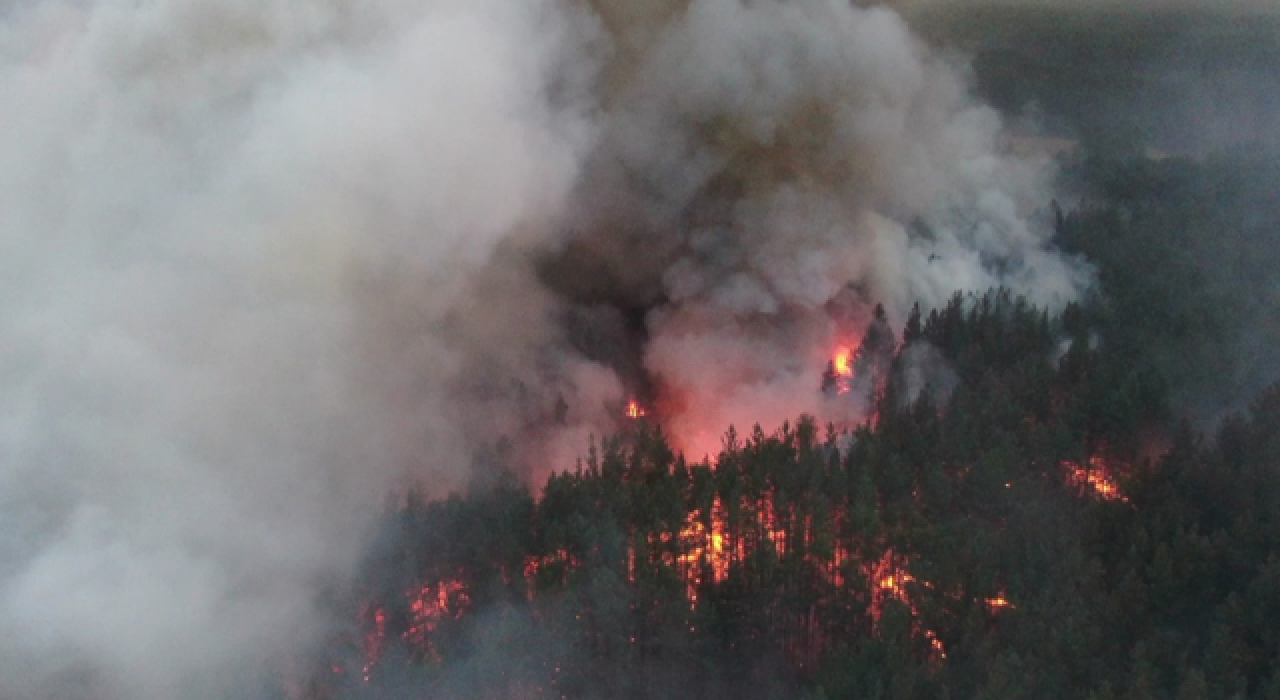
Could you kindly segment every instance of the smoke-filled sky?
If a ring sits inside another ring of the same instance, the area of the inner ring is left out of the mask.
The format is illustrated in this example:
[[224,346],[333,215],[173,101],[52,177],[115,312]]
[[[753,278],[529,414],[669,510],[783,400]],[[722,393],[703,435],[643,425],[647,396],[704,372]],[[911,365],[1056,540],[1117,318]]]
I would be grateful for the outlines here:
[[574,180],[588,132],[579,104],[549,101],[550,80],[579,59],[564,13],[550,2],[164,0],[32,3],[5,12],[0,38],[0,534],[0,697],[210,698],[302,641],[318,584],[341,573],[362,534],[360,525],[398,475],[412,472],[432,483],[455,484],[468,453],[455,437],[442,378],[463,358],[431,332],[499,243],[548,226]]
[[727,0],[155,0],[37,1],[0,10],[0,520],[0,698],[197,698],[252,694],[258,668],[279,669],[314,640],[317,594],[351,566],[366,524],[386,490],[415,479],[436,493],[462,486],[477,449],[500,434],[514,439],[516,458],[535,476],[569,465],[591,435],[609,431],[630,392],[653,402],[676,441],[700,458],[727,424],[776,423],[804,411],[835,416],[857,411],[816,391],[833,344],[855,341],[879,301],[897,322],[916,300],[930,306],[958,290],[1004,285],[1055,306],[1090,285],[1089,266],[1054,251],[1045,219],[1052,164],[1003,154],[1001,117],[971,97],[964,66],[929,49],[893,10],[822,0],[805,3]]
[[[1005,284],[1051,305],[1070,298],[1089,281],[1086,267],[1051,251],[1036,211],[1049,201],[1047,163],[1016,160],[1000,155],[998,115],[969,98],[959,68],[933,54],[911,34],[901,17],[886,9],[857,10],[841,2],[794,3],[706,1],[642,22],[614,20],[620,9],[600,3],[618,55],[604,75],[605,107],[574,213],[571,247],[588,250],[583,259],[615,273],[614,295],[649,308],[643,364],[656,384],[658,405],[677,442],[701,456],[729,423],[774,425],[803,411],[825,413],[814,389],[839,334],[856,343],[872,304],[883,301],[899,322],[915,300],[936,304],[957,290]],[[847,328],[832,322],[830,306],[852,301],[853,313]]]

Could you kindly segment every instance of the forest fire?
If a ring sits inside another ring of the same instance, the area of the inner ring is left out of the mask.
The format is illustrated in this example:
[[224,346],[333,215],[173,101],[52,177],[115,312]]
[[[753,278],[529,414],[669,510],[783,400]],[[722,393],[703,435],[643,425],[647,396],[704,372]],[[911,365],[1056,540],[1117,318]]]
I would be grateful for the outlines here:
[[[570,570],[577,566],[577,562],[567,550],[560,549],[548,555],[539,557],[526,557],[523,573],[527,588],[527,597],[531,603],[534,599],[534,593],[538,586],[540,577],[549,577],[562,582]],[[633,561],[629,568],[634,569]]]
[[729,574],[730,554],[727,546],[725,514],[720,501],[716,498],[710,516],[710,529],[706,526],[701,513],[696,510],[691,511],[686,518],[685,524],[679,533],[678,540],[684,552],[676,558],[680,574],[685,583],[687,597],[691,605],[697,605],[698,591],[704,583],[704,570],[709,570],[712,582],[719,583],[727,580]]
[[838,395],[848,394],[852,388],[852,381],[854,377],[854,362],[855,352],[849,345],[840,345],[836,349],[829,362],[823,380],[823,391],[829,394],[834,393]]
[[442,619],[459,617],[470,604],[470,599],[466,592],[464,583],[460,581],[442,581],[434,586],[425,586],[409,593],[409,619],[407,628],[403,636],[409,645],[421,659],[430,659],[438,656],[432,638],[432,634]]
[[849,378],[853,376],[852,362],[853,356],[853,352],[848,346],[841,346],[837,350],[832,360],[833,365],[836,375],[840,377]]
[[387,613],[381,606],[369,605],[362,616],[367,624],[367,631],[363,640],[363,649],[365,661],[362,670],[362,677],[365,682],[370,681],[373,668],[385,653],[387,646]]
[[[983,629],[1022,624],[1035,607],[1016,604],[1002,585],[975,587],[977,581],[1008,581],[1008,571],[974,569],[972,561],[937,561],[938,548],[918,547],[912,540],[920,516],[946,504],[947,493],[901,465],[884,446],[936,442],[941,455],[963,465],[976,451],[965,433],[948,434],[917,413],[888,411],[883,421],[870,421],[846,450],[843,434],[807,415],[770,433],[725,431],[717,458],[690,464],[663,432],[643,422],[592,449],[576,468],[551,475],[540,497],[527,492],[483,493],[470,499],[415,504],[402,525],[412,538],[435,527],[442,533],[429,543],[473,542],[470,549],[424,554],[432,563],[423,586],[367,606],[359,624],[365,643],[365,678],[393,657],[429,665],[457,659],[453,642],[484,622],[467,592],[485,590],[540,623],[568,631],[593,660],[624,647],[644,656],[672,648],[717,647],[727,626],[747,624],[752,645],[774,650],[800,678],[809,676],[848,641],[869,637],[893,644],[907,643],[915,660],[941,670],[968,654],[962,620],[972,615]],[[876,400],[892,360],[890,335],[852,347],[839,346],[828,361],[826,376]],[[1126,502],[1118,484],[1126,466],[1100,456],[1062,464],[1061,507],[1078,510],[1079,496]],[[968,469],[937,469],[935,476],[952,487],[1008,491],[1017,479],[973,480]],[[994,539],[1005,536],[1007,514],[976,507],[967,516]],[[635,397],[613,406],[613,415],[637,420],[649,413]],[[497,541],[476,535],[475,523],[506,522],[512,530]],[[830,401],[860,411],[860,401]],[[1026,464],[1056,463],[1058,455],[1045,461],[1028,458]],[[547,669],[564,662],[559,656],[547,659]],[[824,385],[825,401],[837,392]],[[952,307],[958,324],[963,306]],[[932,324],[954,323],[941,315]],[[405,654],[387,654],[399,644]]]
[[926,628],[921,629],[919,624],[920,616],[919,610],[912,600],[907,587],[912,583],[928,589],[933,587],[928,583],[919,581],[905,569],[906,562],[889,549],[870,569],[869,578],[872,583],[871,602],[868,611],[874,625],[878,627],[882,618],[884,605],[889,600],[896,600],[904,605],[910,610],[915,631],[929,641],[933,653],[937,658],[946,659],[945,648],[934,630]]
[[986,599],[985,602],[990,612],[994,614],[1006,609],[1015,609],[1017,608],[1001,593],[994,597]]
[[1128,498],[1122,494],[1115,478],[1113,466],[1107,458],[1100,456],[1094,456],[1089,458],[1085,466],[1072,461],[1063,461],[1062,466],[1066,470],[1068,483],[1078,488],[1089,490],[1101,499],[1129,503]]
[[[459,618],[470,606],[471,601],[466,591],[465,583],[459,580],[449,580],[419,587],[405,593],[408,611],[403,631],[399,636],[405,643],[413,660],[419,662],[439,659],[433,635],[442,620]],[[385,655],[390,643],[390,631],[387,609],[380,605],[368,605],[362,617],[366,630],[363,639],[363,657],[362,678],[366,683],[371,681],[374,670]],[[335,666],[334,673],[340,673],[339,667]]]

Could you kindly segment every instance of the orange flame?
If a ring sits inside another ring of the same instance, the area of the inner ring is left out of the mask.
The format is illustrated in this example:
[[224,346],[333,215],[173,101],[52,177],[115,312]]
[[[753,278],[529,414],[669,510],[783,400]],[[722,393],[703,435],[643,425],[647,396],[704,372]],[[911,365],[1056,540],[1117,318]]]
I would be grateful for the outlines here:
[[1128,499],[1120,491],[1112,472],[1111,466],[1105,458],[1098,456],[1090,457],[1085,467],[1070,461],[1062,461],[1063,468],[1067,470],[1067,479],[1069,483],[1078,487],[1087,487],[1104,500],[1116,500],[1127,503]]
[[919,629],[919,610],[910,598],[907,585],[914,583],[930,589],[934,588],[929,582],[920,582],[905,569],[905,560],[898,558],[891,549],[886,551],[879,562],[871,566],[870,576],[872,583],[871,599],[869,612],[874,625],[879,626],[884,604],[890,598],[895,599],[907,606],[915,620],[915,631],[929,641],[935,659],[947,657],[945,647],[933,629]]
[[852,362],[853,354],[852,349],[846,346],[842,346],[837,348],[836,352],[832,360],[833,366],[838,377],[845,378],[849,378],[853,376]]
[[646,410],[640,406],[638,402],[634,399],[631,399],[627,405],[625,413],[628,418],[637,419],[646,416],[647,414]]
[[842,345],[837,347],[830,361],[827,372],[824,376],[823,392],[828,392],[833,390],[838,394],[847,394],[851,389],[851,383],[854,376],[853,365],[853,350],[848,345]]
[[985,602],[992,614],[996,613],[1003,609],[1017,609],[1011,602],[1007,600],[1004,594],[1000,593],[996,597],[986,599]]
[[410,619],[404,638],[419,651],[429,656],[435,653],[432,635],[439,621],[446,617],[458,618],[471,601],[461,581],[441,581],[435,586],[424,586],[408,592]]
[[691,604],[696,604],[698,587],[703,583],[702,568],[704,564],[709,567],[713,583],[721,583],[728,579],[731,557],[727,532],[727,514],[718,496],[714,501],[711,512],[711,526],[709,530],[702,522],[699,511],[695,510],[689,513],[679,535],[685,553],[677,558],[684,578],[688,597]]

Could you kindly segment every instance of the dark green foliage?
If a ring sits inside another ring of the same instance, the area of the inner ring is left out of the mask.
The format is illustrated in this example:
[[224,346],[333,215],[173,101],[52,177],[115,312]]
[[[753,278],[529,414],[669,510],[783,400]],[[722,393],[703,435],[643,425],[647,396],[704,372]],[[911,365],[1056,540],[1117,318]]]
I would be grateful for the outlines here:
[[[1065,249],[1084,255],[1098,267],[1099,295],[1087,310],[1095,329],[1107,341],[1114,363],[1105,371],[1111,383],[1167,384],[1175,403],[1203,424],[1239,409],[1259,390],[1280,378],[1280,317],[1276,316],[1280,255],[1280,161],[1263,155],[1223,155],[1199,163],[1184,159],[1152,160],[1089,160],[1075,167],[1072,178],[1085,193],[1085,205],[1063,218],[1058,238]],[[1113,399],[1113,413],[1121,414],[1125,401],[1145,401],[1154,389],[1134,386],[1130,398]]]
[[[1280,692],[1280,388],[1260,397],[1250,412],[1226,419],[1212,441],[1171,423],[1160,381],[1119,374],[1122,345],[1089,339],[1100,328],[1094,311],[1072,306],[1056,318],[1003,291],[976,298],[960,296],[924,317],[913,313],[876,397],[876,418],[846,434],[804,418],[773,433],[729,431],[715,464],[689,464],[649,425],[600,443],[575,469],[550,477],[539,501],[495,466],[464,496],[430,503],[413,493],[387,512],[383,542],[367,568],[363,635],[377,634],[376,610],[386,621],[370,682],[344,685],[355,696],[404,691],[434,697],[682,698],[696,695],[753,698],[1272,698]],[[427,637],[405,636],[414,621],[405,592],[458,581],[466,600],[453,600]],[[914,348],[927,347],[955,378],[941,394],[905,381]],[[1107,500],[1069,479],[1064,463],[1091,465],[1112,470],[1126,500]],[[716,561],[689,531],[723,535],[723,556]],[[894,561],[903,596],[884,594],[882,563]],[[1151,439],[1169,445],[1163,458],[1147,459]]]

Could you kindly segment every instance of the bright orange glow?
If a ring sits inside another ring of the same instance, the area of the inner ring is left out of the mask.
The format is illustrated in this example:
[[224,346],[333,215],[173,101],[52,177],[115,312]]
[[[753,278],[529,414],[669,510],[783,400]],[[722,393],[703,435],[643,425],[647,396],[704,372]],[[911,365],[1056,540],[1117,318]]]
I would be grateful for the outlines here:
[[1114,476],[1112,467],[1105,457],[1095,456],[1088,459],[1087,466],[1082,466],[1074,462],[1068,461],[1062,462],[1062,466],[1067,472],[1068,483],[1078,487],[1086,487],[1103,500],[1115,500],[1128,503],[1128,499],[1120,491]]
[[637,419],[646,416],[647,412],[638,403],[635,399],[631,399],[627,405],[625,413],[628,418]]
[[878,624],[882,614],[884,603],[891,598],[910,605],[904,585],[915,580],[911,575],[904,570],[892,551],[888,550],[879,561],[872,566],[869,575],[872,586],[870,608],[869,612],[874,623]]
[[712,581],[718,584],[728,579],[731,557],[727,527],[726,513],[718,497],[712,504],[710,531],[705,525],[700,512],[696,510],[690,512],[679,534],[682,553],[677,559],[678,569],[686,584],[686,591],[690,602],[696,604],[698,587],[702,586],[704,566],[710,569]]
[[836,352],[832,360],[832,363],[837,376],[843,378],[849,378],[853,376],[852,362],[853,354],[852,349],[846,346],[842,346],[837,348]]
[[906,584],[917,583],[927,588],[933,587],[926,582],[918,582],[905,568],[905,560],[896,556],[891,549],[886,551],[881,560],[871,567],[869,578],[872,584],[871,599],[869,613],[874,624],[878,627],[883,611],[884,604],[891,598],[899,601],[910,610],[916,626],[915,632],[928,639],[936,658],[946,658],[945,648],[934,630],[930,629],[919,630],[919,611],[910,598]]
[[[562,584],[569,570],[577,566],[577,562],[566,549],[560,549],[544,557],[525,557],[523,574],[526,581],[528,598],[532,602],[538,582],[539,573],[546,568],[558,573]],[[632,576],[630,580],[634,581],[634,552],[632,552],[632,559],[630,569]]]
[[424,586],[408,593],[410,618],[404,637],[415,651],[428,659],[435,656],[432,634],[442,618],[458,618],[470,602],[463,583],[459,581],[443,581],[434,586]]
[[[815,538],[821,530],[820,521],[769,489],[754,496],[731,502],[716,494],[709,505],[689,511],[678,528],[633,531],[625,562],[627,578],[633,585],[672,572],[683,583],[689,606],[697,608],[710,587],[733,582],[761,553],[808,567],[836,589],[854,594],[850,599],[865,599],[873,633],[880,634],[884,607],[891,599],[903,605],[909,617],[910,633],[932,662],[947,658],[947,650],[936,629],[925,626],[921,612],[925,596],[943,595],[959,601],[967,597],[963,590],[946,591],[912,574],[910,558],[889,549],[873,560],[855,547],[839,544],[819,555]],[[401,626],[391,624],[387,608],[372,602],[360,613],[364,632],[363,679],[370,680],[395,640],[387,636],[400,637],[416,663],[442,661],[436,642],[451,620],[465,616],[472,603],[461,577],[411,589],[404,594],[407,614]],[[523,559],[523,572],[513,571],[512,576],[523,574],[530,603],[544,594],[548,587],[568,586],[585,563],[563,548]],[[831,640],[819,615],[813,611],[797,623],[804,634],[785,649],[790,659],[801,668],[812,667]],[[1001,589],[992,597],[970,598],[994,615],[1015,608]],[[855,579],[863,582],[870,590],[846,591]],[[859,567],[866,577],[845,578],[851,567]],[[697,632],[702,626],[689,625],[690,632]]]
[[777,515],[775,511],[773,497],[765,496],[757,505],[757,514],[763,537],[773,543],[775,551],[779,557],[785,556],[787,549],[787,532],[779,526]]
[[[809,669],[840,639],[844,629],[823,620],[824,605],[864,611],[872,635],[884,634],[883,613],[890,600],[897,602],[908,626],[914,650],[934,663],[949,656],[939,633],[946,633],[949,608],[933,605],[949,599],[986,612],[986,622],[994,624],[998,615],[1017,609],[1001,587],[987,588],[979,595],[961,585],[920,579],[929,570],[874,536],[841,536],[851,524],[845,511],[817,513],[803,501],[789,499],[778,482],[757,482],[748,489],[718,491],[685,490],[685,497],[698,499],[684,503],[673,519],[632,524],[625,534],[627,545],[615,562],[632,585],[646,586],[656,581],[684,586],[688,605],[698,614],[708,603],[703,594],[733,592],[744,581],[753,586],[757,573],[804,571],[801,586],[817,582],[818,603],[799,615],[783,618],[783,652],[798,668]],[[362,678],[375,680],[390,648],[408,649],[412,663],[441,662],[452,620],[463,617],[473,605],[464,582],[467,570],[458,569],[454,578],[408,589],[398,601],[370,601],[359,611],[360,635],[351,641],[364,644]],[[554,545],[500,568],[504,582],[519,584],[522,573],[529,602],[568,589],[586,568],[585,556]],[[1078,463],[1062,462],[1067,481],[1102,498],[1125,501],[1105,456]],[[845,375],[853,354],[843,347],[832,365]],[[626,414],[634,419],[646,414],[634,398],[626,404]],[[354,678],[357,666],[332,666],[335,676],[346,672]],[[703,631],[696,614],[689,618],[689,632]],[[688,471],[686,488],[699,484]]]
[[834,389],[837,394],[847,394],[851,389],[851,381],[854,375],[853,368],[853,350],[848,346],[842,346],[837,347],[831,360],[829,371],[831,375],[824,380],[829,383],[824,385],[824,390]]
[[937,637],[935,631],[931,630],[925,630],[925,636],[930,642],[933,650],[937,657],[945,659],[947,655],[946,655],[944,647],[941,641]]
[[1014,605],[1006,599],[1004,594],[1000,593],[996,597],[987,599],[985,602],[989,609],[993,614],[1007,608],[1010,609],[1017,609]]

